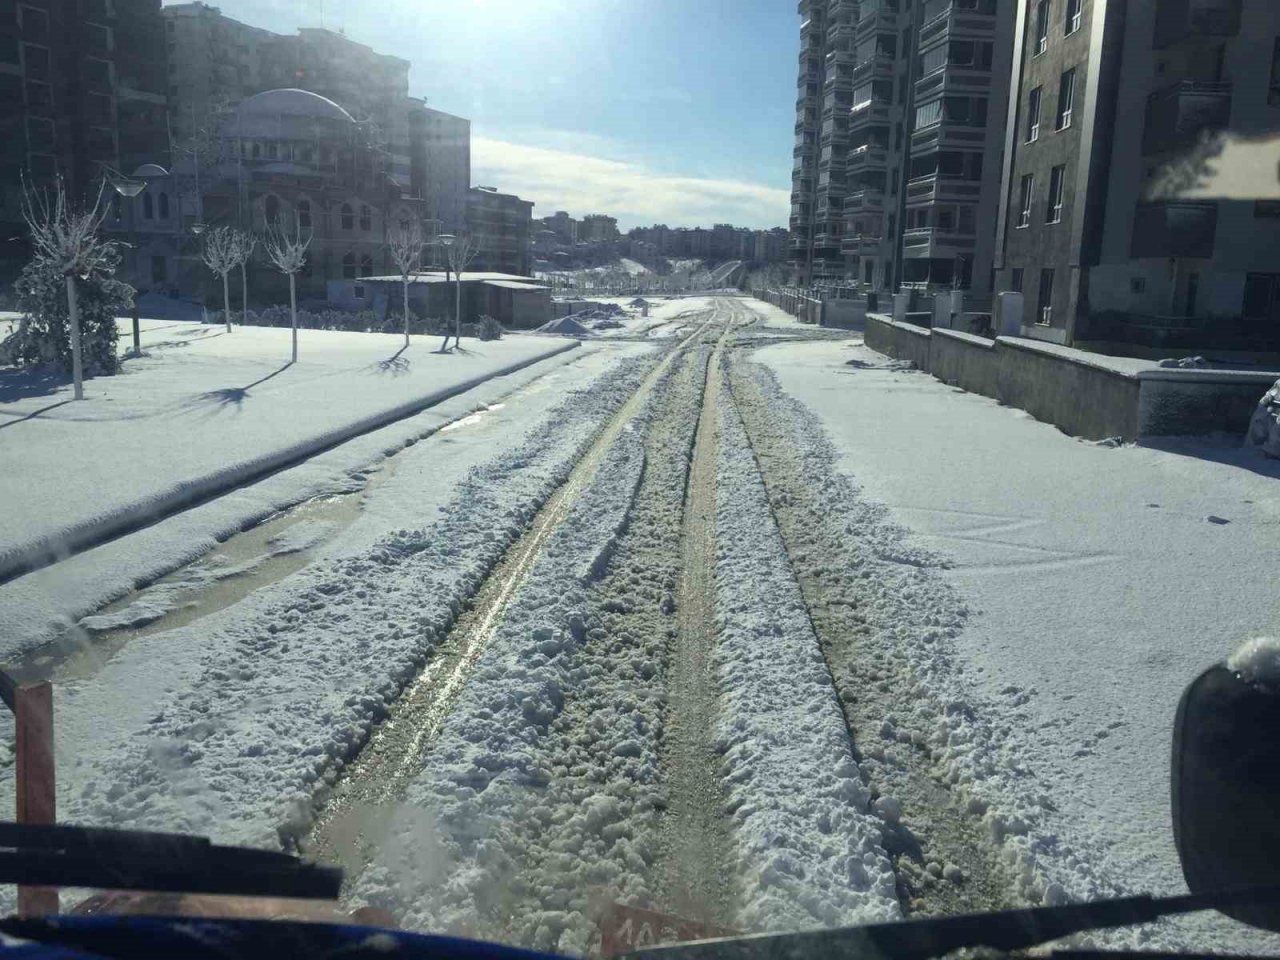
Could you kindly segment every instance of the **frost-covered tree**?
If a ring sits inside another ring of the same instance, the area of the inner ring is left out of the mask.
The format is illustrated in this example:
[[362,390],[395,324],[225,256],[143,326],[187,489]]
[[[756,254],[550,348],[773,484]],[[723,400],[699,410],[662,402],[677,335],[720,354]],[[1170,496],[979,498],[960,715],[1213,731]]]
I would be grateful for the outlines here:
[[247,264],[252,256],[259,240],[252,232],[235,228],[232,234],[234,248],[235,262],[241,272],[242,288],[242,325],[248,323],[247,274]]
[[202,259],[212,272],[221,278],[224,295],[224,316],[227,333],[232,331],[229,297],[229,273],[237,265],[239,252],[235,230],[231,227],[221,226],[208,231],[203,236]]
[[424,239],[421,224],[415,220],[409,220],[401,223],[391,231],[388,244],[391,258],[401,274],[403,293],[403,313],[405,346],[409,347],[410,325],[409,296],[408,292],[410,275],[421,267],[421,256],[424,244]]
[[[65,286],[71,367],[75,400],[83,400],[84,354],[78,297],[80,282],[111,283],[120,258],[115,244],[100,237],[99,230],[108,212],[101,188],[89,208],[76,208],[67,197],[65,186],[60,178],[52,191],[24,186],[22,201],[23,215],[29,230],[34,257],[27,278],[29,291],[34,293],[41,275],[58,277]],[[126,284],[105,290],[105,299],[110,301],[123,295],[126,305],[133,292]],[[114,314],[111,321],[110,358],[105,365],[114,370]]]
[[[460,346],[461,312],[461,290],[462,274],[479,253],[479,242],[469,234],[460,234],[455,237],[445,246],[446,260],[455,277],[455,297],[454,332],[455,346]],[[448,349],[449,335],[447,329],[441,351]]]
[[295,216],[294,230],[291,235],[288,230],[277,223],[270,226],[264,244],[267,256],[276,269],[289,277],[292,338],[292,362],[297,362],[298,354],[296,285],[296,276],[306,263],[308,249],[312,239],[310,231],[304,238],[300,224]]

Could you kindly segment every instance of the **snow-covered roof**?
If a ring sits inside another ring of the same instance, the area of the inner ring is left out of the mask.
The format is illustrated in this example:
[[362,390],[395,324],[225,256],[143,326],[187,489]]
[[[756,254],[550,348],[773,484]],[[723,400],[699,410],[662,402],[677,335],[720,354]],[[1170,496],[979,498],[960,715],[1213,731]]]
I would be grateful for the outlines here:
[[[464,272],[460,278],[465,282],[504,282],[510,284],[512,288],[519,287],[538,289],[546,287],[541,282],[531,277],[493,272]],[[453,274],[446,275],[443,271],[429,271],[409,276],[409,283],[439,283],[452,282],[454,278]],[[360,282],[367,283],[401,283],[401,277],[397,275],[360,278]]]

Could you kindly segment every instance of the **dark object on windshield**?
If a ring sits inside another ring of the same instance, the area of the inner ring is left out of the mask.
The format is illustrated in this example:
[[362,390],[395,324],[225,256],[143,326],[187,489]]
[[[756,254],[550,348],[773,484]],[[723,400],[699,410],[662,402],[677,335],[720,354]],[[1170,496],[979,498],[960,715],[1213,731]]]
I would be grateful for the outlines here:
[[339,869],[312,865],[284,853],[213,845],[208,839],[185,835],[70,827],[0,823],[0,883],[42,886],[324,899],[337,899],[343,877]]
[[[1280,735],[1280,686],[1263,663],[1232,658],[1231,665],[1209,668],[1188,687],[1179,705],[1174,730],[1171,780],[1174,835],[1188,888],[1195,893],[1280,883]],[[1258,902],[1225,907],[1222,912],[1254,926],[1280,932],[1280,902]]]

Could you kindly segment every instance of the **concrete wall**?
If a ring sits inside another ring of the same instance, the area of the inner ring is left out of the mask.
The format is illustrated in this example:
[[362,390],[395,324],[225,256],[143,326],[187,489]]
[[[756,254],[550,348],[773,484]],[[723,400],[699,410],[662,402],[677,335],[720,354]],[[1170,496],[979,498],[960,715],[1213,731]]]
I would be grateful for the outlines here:
[[1243,435],[1258,400],[1280,373],[1226,370],[1142,368],[1142,362],[1091,355],[1081,351],[1003,336],[992,340],[957,331],[927,330],[878,315],[867,315],[865,345],[885,355],[907,361],[943,381],[1021,409],[1073,435],[1094,439],[1118,437],[1131,441],[1145,436],[1191,435],[1221,432]]
[[941,380],[971,392],[992,396],[997,396],[999,366],[995,341],[962,332],[935,328],[930,339],[929,373]]

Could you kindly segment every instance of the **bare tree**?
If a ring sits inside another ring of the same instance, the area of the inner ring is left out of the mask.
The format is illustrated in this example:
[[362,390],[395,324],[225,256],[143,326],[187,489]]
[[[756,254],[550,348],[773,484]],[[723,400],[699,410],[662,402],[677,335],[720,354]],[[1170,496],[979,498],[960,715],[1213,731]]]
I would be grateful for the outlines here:
[[237,264],[239,253],[235,229],[227,226],[221,226],[206,232],[203,237],[202,259],[209,269],[221,278],[224,295],[224,316],[226,327],[226,332],[230,333],[232,329],[229,296],[228,275]]
[[235,229],[233,233],[234,242],[235,262],[240,269],[242,282],[242,324],[247,324],[248,316],[247,285],[247,263],[251,258],[258,242],[258,238],[250,231]]
[[277,223],[269,225],[264,245],[268,257],[277,270],[289,276],[292,337],[292,362],[297,362],[298,354],[296,292],[296,275],[306,263],[308,249],[313,237],[309,231],[304,239],[300,224],[295,216],[295,228],[292,235]]
[[86,279],[96,272],[112,270],[115,260],[115,244],[100,239],[98,232],[107,214],[107,205],[103,203],[104,189],[100,188],[92,206],[86,209],[75,209],[67,198],[65,186],[59,177],[52,195],[46,190],[32,188],[24,184],[22,200],[23,215],[30,231],[35,260],[55,269],[64,276],[67,290],[75,401],[83,399],[83,378],[82,347],[76,284],[77,279]]
[[[460,346],[461,312],[461,290],[462,274],[479,252],[479,243],[472,235],[463,233],[456,236],[445,248],[446,260],[455,277],[455,301],[454,332],[455,346]],[[449,335],[447,331],[442,346],[442,351],[448,348]]]
[[410,220],[401,223],[391,231],[389,239],[389,248],[392,261],[400,271],[403,289],[404,330],[405,346],[410,344],[409,278],[412,273],[421,268],[421,258],[424,242],[422,226],[417,220]]

